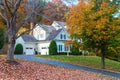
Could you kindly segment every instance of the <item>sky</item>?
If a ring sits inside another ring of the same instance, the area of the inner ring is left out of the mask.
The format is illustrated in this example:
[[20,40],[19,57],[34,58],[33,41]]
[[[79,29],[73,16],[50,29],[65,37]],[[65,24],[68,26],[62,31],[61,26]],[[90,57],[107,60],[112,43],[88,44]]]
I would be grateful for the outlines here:
[[[78,4],[78,0],[62,0],[67,6],[74,5]],[[67,3],[67,1],[68,1],[68,2]]]
[[[61,0],[68,6],[70,6],[72,3],[72,5],[76,5],[78,2],[78,0]],[[51,1],[53,0],[44,0],[47,2]]]

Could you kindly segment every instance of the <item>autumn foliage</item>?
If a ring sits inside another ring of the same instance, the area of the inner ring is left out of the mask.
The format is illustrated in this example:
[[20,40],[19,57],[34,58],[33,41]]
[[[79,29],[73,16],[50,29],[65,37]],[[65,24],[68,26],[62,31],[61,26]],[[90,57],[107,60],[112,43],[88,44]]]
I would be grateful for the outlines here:
[[45,7],[44,7],[43,11],[44,15],[43,13],[43,18],[42,22],[46,24],[50,24],[54,21],[65,21],[65,15],[68,11],[69,8],[61,1],[63,0],[53,0],[50,2],[46,3]]
[[120,19],[118,18],[114,18],[113,14],[117,11],[117,9],[115,5],[111,5],[108,3],[104,1],[100,4],[100,7],[96,10],[94,10],[94,2],[90,1],[86,2],[83,0],[77,5],[72,7],[71,8],[69,15],[67,19],[67,23],[69,27],[69,32],[74,40],[78,39],[82,39],[83,41],[83,43],[87,50],[88,49],[92,49],[93,51],[97,51],[96,54],[100,54],[102,57],[102,68],[104,68],[104,62],[105,52],[107,51],[109,43],[109,40],[115,36],[115,35],[119,33],[120,29],[120,24],[119,26]]

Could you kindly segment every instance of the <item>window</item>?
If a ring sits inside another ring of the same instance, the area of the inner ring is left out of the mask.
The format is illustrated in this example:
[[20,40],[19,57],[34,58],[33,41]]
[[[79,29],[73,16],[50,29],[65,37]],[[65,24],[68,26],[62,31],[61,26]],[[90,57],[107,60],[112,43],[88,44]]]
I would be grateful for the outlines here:
[[59,48],[61,48],[59,44],[58,50],[60,51],[61,49]]
[[60,38],[61,39],[63,39],[63,35],[61,33]]
[[37,35],[37,39],[39,39],[39,35]]
[[67,51],[67,46],[65,44],[65,51]]
[[43,38],[43,34],[40,34],[40,38]]
[[59,45],[58,48],[59,52],[63,51],[62,50],[62,45]]
[[25,48],[28,49],[32,49],[34,48],[28,47]]
[[61,52],[62,50],[62,44],[61,46]]
[[58,24],[57,27],[60,27]]
[[42,47],[42,49],[47,49],[47,47]]
[[70,45],[70,51],[72,51],[72,47],[74,46]]
[[26,49],[29,49],[27,46]]
[[69,45],[66,45],[65,47],[65,51],[68,51],[69,49]]
[[66,39],[66,35],[64,35],[64,39]]

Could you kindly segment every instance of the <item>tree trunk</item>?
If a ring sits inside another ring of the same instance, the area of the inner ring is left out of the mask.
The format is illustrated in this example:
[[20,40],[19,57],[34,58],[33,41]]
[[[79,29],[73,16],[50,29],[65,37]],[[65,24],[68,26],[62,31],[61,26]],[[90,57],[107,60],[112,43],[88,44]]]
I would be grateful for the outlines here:
[[14,62],[14,53],[15,39],[16,35],[15,34],[15,26],[16,24],[14,20],[12,21],[7,23],[8,28],[7,32],[8,38],[8,46],[7,59],[8,62]]
[[7,59],[8,62],[13,62],[14,60],[14,50],[15,42],[15,38],[14,38],[10,35],[8,35],[8,40],[9,38],[8,42],[8,46]]
[[104,69],[105,69],[105,56],[104,52],[102,52],[101,59],[101,68]]

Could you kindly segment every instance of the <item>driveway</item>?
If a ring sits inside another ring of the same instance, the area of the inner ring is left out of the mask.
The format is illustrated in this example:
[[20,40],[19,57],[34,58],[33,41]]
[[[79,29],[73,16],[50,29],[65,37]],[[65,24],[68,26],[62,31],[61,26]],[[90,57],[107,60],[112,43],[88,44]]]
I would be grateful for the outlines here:
[[34,56],[30,55],[15,55],[16,58],[27,60],[38,62],[49,64],[56,65],[58,66],[70,68],[82,70],[93,72],[94,72],[106,75],[115,77],[120,78],[120,73],[117,73],[103,70],[96,69],[83,66],[73,65],[75,64],[70,64],[65,62],[61,62],[57,61],[44,59],[38,58]]

